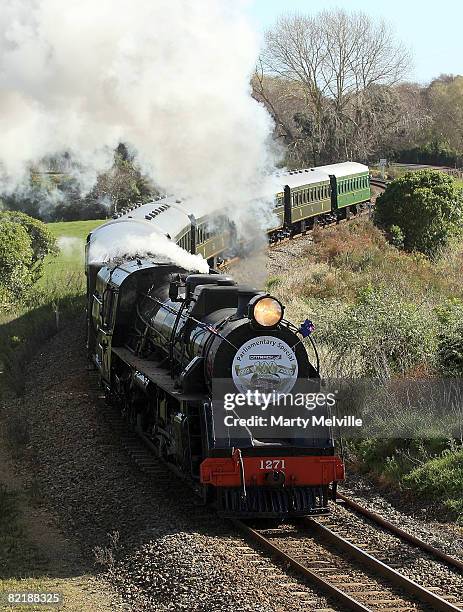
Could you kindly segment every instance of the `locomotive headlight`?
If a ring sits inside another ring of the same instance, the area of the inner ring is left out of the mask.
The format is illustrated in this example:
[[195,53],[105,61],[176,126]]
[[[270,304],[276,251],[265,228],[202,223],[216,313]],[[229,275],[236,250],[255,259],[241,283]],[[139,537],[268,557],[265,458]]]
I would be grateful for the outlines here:
[[272,297],[266,296],[257,296],[250,301],[248,313],[249,318],[255,321],[260,327],[274,327],[279,324],[283,317],[284,308],[278,300]]

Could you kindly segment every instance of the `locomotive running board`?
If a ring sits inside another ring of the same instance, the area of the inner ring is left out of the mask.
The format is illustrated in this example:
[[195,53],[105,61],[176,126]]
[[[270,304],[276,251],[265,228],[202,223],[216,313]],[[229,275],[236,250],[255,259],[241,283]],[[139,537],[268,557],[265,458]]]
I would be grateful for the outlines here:
[[185,393],[177,388],[174,381],[171,377],[169,371],[160,367],[154,362],[137,356],[127,349],[123,347],[113,347],[112,352],[127,365],[141,373],[154,384],[170,395],[181,401],[196,401],[200,402],[204,401],[204,394],[198,393]]

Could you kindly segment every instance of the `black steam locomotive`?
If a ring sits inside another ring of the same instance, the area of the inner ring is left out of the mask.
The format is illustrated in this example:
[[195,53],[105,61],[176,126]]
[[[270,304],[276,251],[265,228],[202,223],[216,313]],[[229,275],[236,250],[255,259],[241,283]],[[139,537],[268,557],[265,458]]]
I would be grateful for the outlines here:
[[[87,255],[88,352],[98,370],[108,399],[120,408],[130,427],[138,432],[167,466],[188,480],[205,501],[215,504],[219,511],[229,516],[283,517],[327,512],[329,487],[344,478],[343,462],[335,454],[332,436],[301,439],[257,439],[251,428],[243,427],[239,437],[227,430],[213,400],[215,381],[225,381],[237,390],[272,388],[290,390],[295,383],[309,379],[316,380],[318,376],[294,327],[283,319],[283,307],[278,300],[253,288],[238,285],[229,277],[210,270],[209,274],[189,273],[175,265],[146,258],[126,258],[108,265],[94,264]],[[89,244],[98,237],[98,229],[89,236]]]

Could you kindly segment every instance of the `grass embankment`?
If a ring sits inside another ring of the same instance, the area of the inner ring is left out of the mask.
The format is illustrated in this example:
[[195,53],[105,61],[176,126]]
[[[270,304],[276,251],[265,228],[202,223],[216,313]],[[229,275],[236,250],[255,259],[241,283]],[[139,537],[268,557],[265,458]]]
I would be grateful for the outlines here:
[[[461,385],[447,385],[450,378],[461,377],[463,373],[463,288],[461,282],[463,259],[463,243],[455,244],[439,261],[433,262],[418,254],[405,253],[388,244],[383,235],[369,220],[363,218],[350,223],[314,232],[314,240],[288,273],[269,278],[267,287],[287,304],[289,318],[295,322],[310,317],[316,325],[315,337],[319,344],[324,377],[368,380],[366,393],[355,393],[352,401],[378,423],[378,435],[362,440],[351,440],[348,445],[351,458],[359,468],[375,474],[381,481],[408,489],[440,502],[463,519],[463,452],[461,431],[458,439],[449,434],[444,418],[436,419],[435,414],[445,415],[445,409],[455,410],[452,422],[462,422]],[[442,384],[443,394],[431,398],[426,389]],[[403,388],[412,389],[412,396],[403,393]],[[394,434],[400,428],[406,433]],[[456,401],[451,406],[450,395]]]
[[48,257],[44,263],[44,273],[23,304],[12,309],[6,313],[0,313],[0,370],[4,372],[0,379],[0,391],[11,390],[20,395],[24,388],[24,376],[29,358],[47,338],[51,337],[64,322],[68,318],[84,308],[85,275],[84,270],[84,250],[86,238],[89,232],[104,221],[99,220],[58,223],[52,223],[47,226],[56,237],[61,250],[57,257]]

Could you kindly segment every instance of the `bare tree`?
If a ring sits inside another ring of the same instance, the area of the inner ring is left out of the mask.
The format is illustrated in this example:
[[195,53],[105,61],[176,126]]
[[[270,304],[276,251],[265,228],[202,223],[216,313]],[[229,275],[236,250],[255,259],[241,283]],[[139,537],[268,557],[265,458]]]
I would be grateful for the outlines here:
[[[410,64],[410,54],[396,39],[387,23],[375,21],[363,13],[349,13],[344,10],[324,11],[313,17],[296,14],[281,17],[272,29],[266,33],[265,44],[255,82],[260,85],[259,96],[270,109],[280,126],[285,125],[286,134],[294,136],[293,131],[287,129],[290,122],[277,119],[282,116],[272,110],[274,100],[266,86],[269,76],[298,88],[305,105],[304,113],[307,119],[304,123],[307,135],[316,141],[320,157],[343,158],[354,156],[367,157],[378,135],[373,133],[370,144],[363,133],[366,127],[374,130],[375,118],[384,111],[380,103],[388,98],[384,92],[396,84],[405,74]],[[388,101],[384,106],[390,113],[391,107]],[[381,128],[386,126],[382,119]]]

